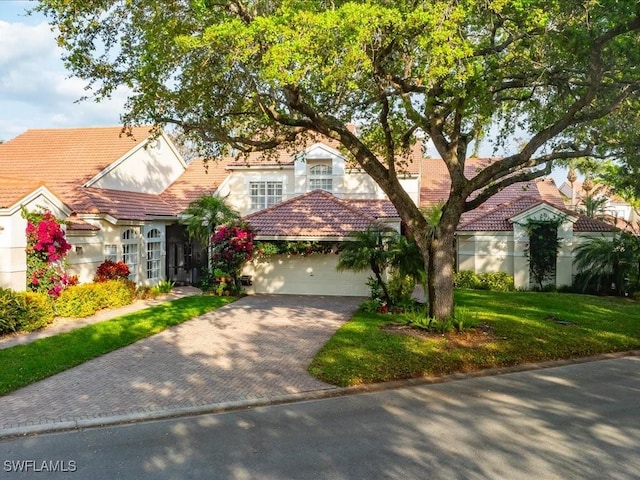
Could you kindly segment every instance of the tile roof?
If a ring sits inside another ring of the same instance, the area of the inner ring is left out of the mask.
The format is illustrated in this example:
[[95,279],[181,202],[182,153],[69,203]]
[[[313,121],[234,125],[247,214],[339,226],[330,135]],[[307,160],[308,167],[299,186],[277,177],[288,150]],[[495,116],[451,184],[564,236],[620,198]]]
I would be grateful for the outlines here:
[[0,176],[16,178],[38,182],[44,182],[66,204],[72,209],[78,211],[92,210],[92,206],[87,203],[87,197],[81,193],[82,185],[112,163],[126,154],[150,136],[149,127],[133,127],[130,135],[122,134],[122,127],[96,127],[94,128],[48,129],[32,129],[0,145]]
[[130,136],[122,133],[122,127],[100,127],[98,128],[50,129],[29,130],[21,135],[0,145],[0,204],[12,205],[39,186],[46,185],[68,206],[76,213],[104,213],[123,220],[143,220],[150,215],[176,215],[184,210],[191,201],[204,194],[214,191],[228,174],[224,166],[218,163],[197,159],[190,163],[184,173],[160,195],[82,187],[87,181],[130,151],[151,135],[149,127],[134,127]]
[[[579,219],[574,226],[574,232],[599,232],[610,231],[612,227],[602,221],[586,218],[565,208],[563,197],[552,178],[542,178],[530,181],[518,183],[505,188],[491,197],[479,207],[472,211],[463,214],[457,231],[509,231],[513,229],[509,219],[541,203],[546,203],[570,215],[578,216]],[[446,200],[449,196],[450,182],[449,173],[442,159],[424,159],[421,178],[420,204],[424,207]],[[465,165],[465,177],[471,178],[482,168],[497,160],[493,158],[469,158]]]
[[70,215],[65,221],[67,224],[67,231],[96,231],[100,230],[100,228],[89,223],[79,218],[75,215]]
[[[0,145],[0,175],[41,180],[51,183],[64,183],[83,184],[150,136],[149,127],[134,127],[131,132],[132,136],[122,133],[122,127],[97,127],[93,128],[47,129],[32,129]],[[29,168],[25,168],[25,164],[29,164]]]
[[111,215],[115,218],[123,220],[132,220],[141,221],[149,219],[150,216],[174,216],[178,213],[172,204],[163,200],[157,195],[143,193],[95,188],[90,187],[82,190],[95,210],[82,213],[99,213]]
[[212,193],[219,187],[222,182],[230,173],[222,161],[208,160],[198,158],[190,162],[182,176],[181,176],[170,186],[160,196],[162,200],[171,204],[177,213],[184,211],[192,201],[205,194]]
[[463,232],[482,231],[511,231],[513,227],[510,219],[517,215],[544,203],[553,207],[568,215],[579,218],[574,225],[574,232],[611,232],[615,227],[607,223],[597,219],[590,218],[548,201],[539,199],[534,196],[525,195],[510,202],[498,206],[488,211],[478,214],[474,211],[463,214],[458,230]]
[[8,208],[14,206],[19,201],[40,187],[44,186],[44,182],[33,180],[29,180],[6,177],[0,177],[0,208]]
[[354,231],[364,231],[369,227],[377,224],[376,219],[359,209],[323,190],[315,190],[246,216],[244,219],[255,229],[258,236],[267,237],[301,237],[324,238],[344,238]]
[[395,207],[391,201],[387,200],[377,200],[355,199],[344,199],[343,202],[360,210],[364,213],[372,217],[380,219],[381,218],[397,218],[399,215]]

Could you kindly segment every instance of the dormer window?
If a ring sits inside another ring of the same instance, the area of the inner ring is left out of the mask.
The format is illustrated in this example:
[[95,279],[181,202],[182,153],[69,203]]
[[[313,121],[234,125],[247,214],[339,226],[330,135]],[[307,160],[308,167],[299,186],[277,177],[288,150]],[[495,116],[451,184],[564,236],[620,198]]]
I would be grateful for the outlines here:
[[309,172],[309,184],[310,190],[321,189],[329,191],[333,191],[333,186],[332,169],[331,165],[323,164],[318,164],[310,167]]

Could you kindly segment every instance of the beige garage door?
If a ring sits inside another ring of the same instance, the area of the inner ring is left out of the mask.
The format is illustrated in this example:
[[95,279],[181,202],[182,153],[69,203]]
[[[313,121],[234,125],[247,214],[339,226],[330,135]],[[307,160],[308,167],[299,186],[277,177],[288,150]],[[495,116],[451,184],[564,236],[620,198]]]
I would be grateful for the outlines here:
[[339,257],[334,254],[314,254],[309,256],[291,255],[276,255],[265,261],[252,261],[243,269],[243,274],[252,275],[253,285],[247,289],[247,293],[270,293],[293,294],[322,295],[369,296],[369,289],[365,284],[370,273],[336,272],[336,265]]

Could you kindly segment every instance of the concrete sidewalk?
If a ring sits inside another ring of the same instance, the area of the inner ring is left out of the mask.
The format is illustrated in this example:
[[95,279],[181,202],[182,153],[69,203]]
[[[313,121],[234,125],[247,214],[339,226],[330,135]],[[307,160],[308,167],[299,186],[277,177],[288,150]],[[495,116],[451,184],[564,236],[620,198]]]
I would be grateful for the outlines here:
[[34,384],[0,398],[0,437],[139,420],[219,410],[231,406],[245,406],[337,389],[310,376],[306,369],[316,352],[353,313],[363,299],[356,297],[334,297],[283,295],[256,295],[245,297],[231,304],[136,343]]

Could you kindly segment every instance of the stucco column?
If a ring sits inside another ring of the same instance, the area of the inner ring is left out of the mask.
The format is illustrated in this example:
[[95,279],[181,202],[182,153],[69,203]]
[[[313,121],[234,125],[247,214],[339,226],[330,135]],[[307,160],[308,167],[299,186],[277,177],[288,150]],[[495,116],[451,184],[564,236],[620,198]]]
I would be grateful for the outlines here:
[[526,249],[529,241],[529,237],[525,229],[520,225],[514,222],[513,227],[514,236],[513,257],[514,287],[517,289],[523,289],[528,290],[530,286],[530,276],[529,261],[526,253]]

